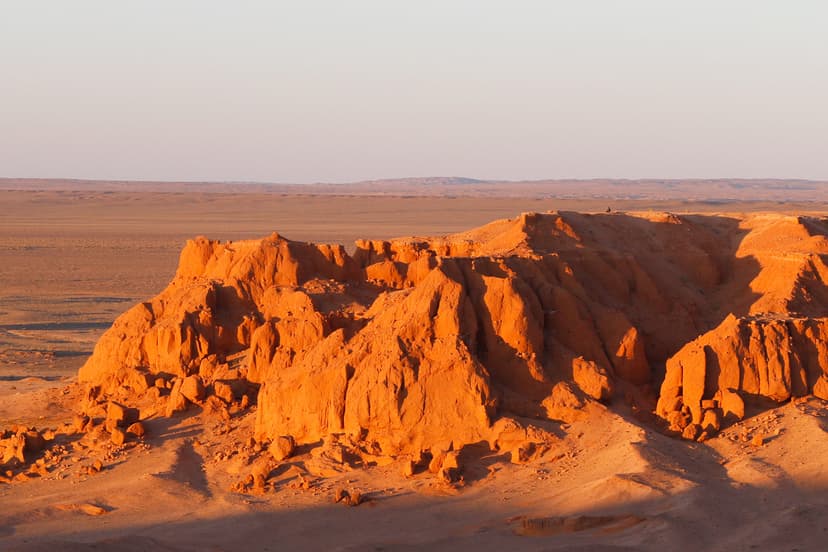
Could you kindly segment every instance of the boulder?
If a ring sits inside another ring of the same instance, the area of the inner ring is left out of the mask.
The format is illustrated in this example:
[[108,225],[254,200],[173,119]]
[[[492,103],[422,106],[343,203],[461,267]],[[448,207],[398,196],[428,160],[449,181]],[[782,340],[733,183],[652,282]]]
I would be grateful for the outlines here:
[[702,430],[699,424],[692,423],[685,427],[682,433],[682,438],[693,441],[701,434]]
[[721,412],[717,409],[708,409],[704,411],[700,425],[703,431],[710,436],[714,435],[721,429]]
[[731,423],[743,419],[745,415],[745,404],[738,392],[730,389],[721,389],[721,410],[722,408],[724,418]]
[[146,434],[146,430],[144,425],[140,422],[135,422],[128,426],[126,430],[126,433],[130,434],[138,438],[143,438]]
[[213,383],[213,389],[214,395],[226,403],[231,404],[235,399],[235,395],[231,386],[227,383],[223,381],[217,381]]
[[112,443],[116,445],[123,445],[126,440],[126,433],[120,427],[116,427],[111,430],[110,436]]
[[585,403],[578,395],[574,388],[574,386],[566,382],[559,382],[554,386],[550,395],[542,402],[542,406],[545,410],[547,417],[553,420],[557,420],[569,423],[585,418],[586,414],[583,409]]
[[187,406],[187,401],[181,390],[183,381],[179,378],[174,383],[166,404],[166,416],[170,417],[176,413],[186,410]]
[[134,408],[127,407],[114,401],[110,401],[107,406],[106,413],[105,424],[108,429],[116,427],[126,427],[139,420],[139,411]]
[[828,376],[822,373],[819,377],[813,387],[813,392],[814,396],[824,400],[828,400]]
[[594,399],[600,401],[607,400],[611,397],[613,389],[611,380],[606,370],[597,365],[595,362],[587,361],[581,357],[577,357],[572,363],[574,381],[583,392]]
[[295,448],[295,443],[293,437],[289,435],[284,436],[279,436],[274,439],[269,446],[268,449],[273,459],[280,462],[292,456]]
[[205,398],[205,389],[200,377],[194,374],[184,378],[180,388],[180,392],[182,396],[192,403],[200,403]]

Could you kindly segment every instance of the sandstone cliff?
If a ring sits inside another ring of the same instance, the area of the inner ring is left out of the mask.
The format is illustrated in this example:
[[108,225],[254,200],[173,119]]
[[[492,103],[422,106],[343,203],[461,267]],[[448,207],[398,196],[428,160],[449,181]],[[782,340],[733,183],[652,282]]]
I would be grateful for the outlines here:
[[[185,245],[175,279],[158,296],[129,310],[106,332],[78,376],[92,388],[91,405],[113,396],[126,401],[149,396],[156,412],[171,415],[192,405],[225,413],[258,402],[255,438],[267,442],[288,435],[295,444],[313,444],[342,433],[384,455],[395,456],[450,450],[482,441],[502,450],[520,446],[530,433],[527,419],[573,420],[591,403],[624,396],[638,408],[653,409],[677,432],[694,425],[712,432],[728,419],[744,415],[743,399],[758,395],[777,401],[812,392],[828,396],[826,344],[826,222],[820,219],[776,216],[739,217],[659,214],[588,214],[556,213],[522,215],[449,237],[358,242],[352,256],[343,247],[294,242],[275,234],[263,240],[225,243],[199,238]],[[650,386],[663,381],[657,407]]]

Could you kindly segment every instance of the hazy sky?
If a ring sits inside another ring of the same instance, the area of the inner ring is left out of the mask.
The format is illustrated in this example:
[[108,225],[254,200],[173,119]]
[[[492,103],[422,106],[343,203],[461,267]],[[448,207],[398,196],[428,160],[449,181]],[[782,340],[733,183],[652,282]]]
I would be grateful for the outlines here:
[[828,178],[828,1],[584,1],[308,1],[68,1],[0,0],[0,176],[303,182],[434,175],[516,179],[587,177],[775,177]]

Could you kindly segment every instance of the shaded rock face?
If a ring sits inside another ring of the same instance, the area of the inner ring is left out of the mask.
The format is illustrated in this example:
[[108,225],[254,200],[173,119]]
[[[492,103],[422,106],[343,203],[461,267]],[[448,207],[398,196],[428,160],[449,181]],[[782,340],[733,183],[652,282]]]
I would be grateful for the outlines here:
[[701,423],[710,412],[739,419],[744,417],[744,400],[761,397],[780,402],[812,393],[823,398],[828,398],[821,386],[828,364],[828,318],[804,318],[792,316],[764,315],[740,317],[730,316],[719,326],[687,344],[667,361],[665,381],[662,386],[656,413],[666,419],[672,411],[688,410],[694,423]]
[[318,442],[328,435],[344,433],[370,442],[387,455],[417,454],[424,450],[449,450],[480,441],[499,442],[492,432],[498,421],[526,416],[571,421],[589,404],[650,386],[656,373],[666,370],[656,411],[677,433],[698,434],[744,415],[743,398],[757,394],[778,401],[809,392],[827,393],[824,314],[828,305],[825,220],[796,217],[731,217],[562,213],[528,214],[448,237],[358,242],[353,256],[339,246],[293,242],[275,234],[262,240],[222,243],[199,238],[185,245],[174,281],[156,297],[125,312],[102,337],[78,377],[105,395],[149,394],[164,404],[156,410],[173,414],[194,405],[221,410],[225,405],[258,403],[255,437],[264,442],[288,436],[298,445]]

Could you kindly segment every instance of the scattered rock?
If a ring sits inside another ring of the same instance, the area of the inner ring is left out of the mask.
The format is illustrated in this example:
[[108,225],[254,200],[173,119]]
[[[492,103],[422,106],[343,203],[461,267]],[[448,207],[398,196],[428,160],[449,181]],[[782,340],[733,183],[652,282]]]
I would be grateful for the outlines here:
[[85,415],[78,414],[73,417],[72,426],[71,424],[72,429],[76,432],[83,432],[91,418]]
[[416,464],[414,460],[410,458],[406,458],[402,460],[401,465],[400,472],[402,476],[407,478],[412,477],[415,473],[416,468]]
[[200,377],[194,374],[187,377],[183,380],[180,391],[183,396],[192,403],[197,404],[203,400],[205,396],[205,389]]
[[157,402],[162,396],[162,390],[165,387],[157,387],[155,386],[150,388],[145,392],[145,396],[152,402]]
[[680,411],[670,411],[667,416],[668,427],[671,432],[682,433],[687,428],[691,421],[691,416],[687,413]]
[[31,429],[22,433],[24,444],[24,449],[27,453],[36,454],[42,451],[46,446],[46,440],[41,433],[33,429]]
[[98,516],[106,514],[107,510],[101,507],[94,504],[88,503],[83,504],[79,505],[78,509],[85,514],[91,516]]
[[146,430],[144,424],[140,422],[133,422],[126,430],[126,432],[138,438],[142,438],[146,435]]
[[127,373],[127,377],[122,384],[132,390],[134,394],[139,396],[148,390],[154,383],[154,377],[144,372],[137,370],[132,370]]
[[682,433],[682,438],[693,441],[697,439],[697,438],[701,432],[701,427],[697,424],[693,423],[686,426]]
[[348,505],[353,507],[354,506],[358,506],[364,502],[364,498],[361,492],[354,490],[349,493]]
[[745,415],[745,404],[738,392],[728,389],[721,389],[721,407],[724,417],[732,423],[743,419]]
[[289,435],[285,436],[279,436],[274,439],[269,446],[268,449],[273,459],[280,462],[292,456],[295,447],[295,443],[293,437]]
[[129,408],[113,401],[110,401],[107,406],[105,424],[108,430],[115,427],[126,427],[135,422],[138,421],[138,410],[134,408]]
[[347,491],[343,488],[339,487],[334,490],[333,503],[342,503],[352,507],[360,505],[364,502],[364,497],[360,491],[356,490]]
[[813,394],[817,397],[824,400],[828,400],[828,376],[822,373],[815,383],[813,389]]
[[111,430],[111,440],[113,444],[119,446],[124,444],[126,440],[126,433],[120,428],[116,427]]
[[25,448],[26,442],[25,438],[22,433],[15,434],[0,442],[0,448],[3,452],[0,464],[9,464],[13,459],[22,464],[26,462],[25,453]]
[[717,406],[717,401],[712,399],[704,399],[700,401],[700,405],[703,410],[707,410],[716,408],[718,405]]
[[230,412],[226,403],[214,395],[212,395],[207,397],[203,403],[202,403],[204,414],[208,419],[219,419],[228,423],[231,417]]
[[709,409],[704,411],[700,425],[703,431],[710,435],[715,435],[720,430],[721,424],[721,416],[718,409]]
[[232,388],[229,384],[222,381],[215,381],[213,387],[214,395],[226,403],[229,404],[233,403],[235,399],[235,396]]
[[173,386],[167,401],[166,412],[166,416],[170,417],[179,412],[186,410],[187,406],[187,401],[181,390],[182,384],[182,379],[177,379],[173,385]]
[[583,357],[577,357],[572,363],[574,381],[582,391],[592,398],[600,401],[607,400],[611,397],[613,390],[612,383],[610,377],[605,369],[599,366],[594,362],[585,360]]
[[451,447],[451,443],[441,443],[432,447],[431,451],[431,459],[428,465],[428,471],[433,474],[437,474],[442,467],[444,462]]
[[571,423],[587,417],[583,409],[585,403],[577,394],[573,386],[567,382],[559,382],[553,387],[551,395],[543,400],[541,404],[550,419]]

